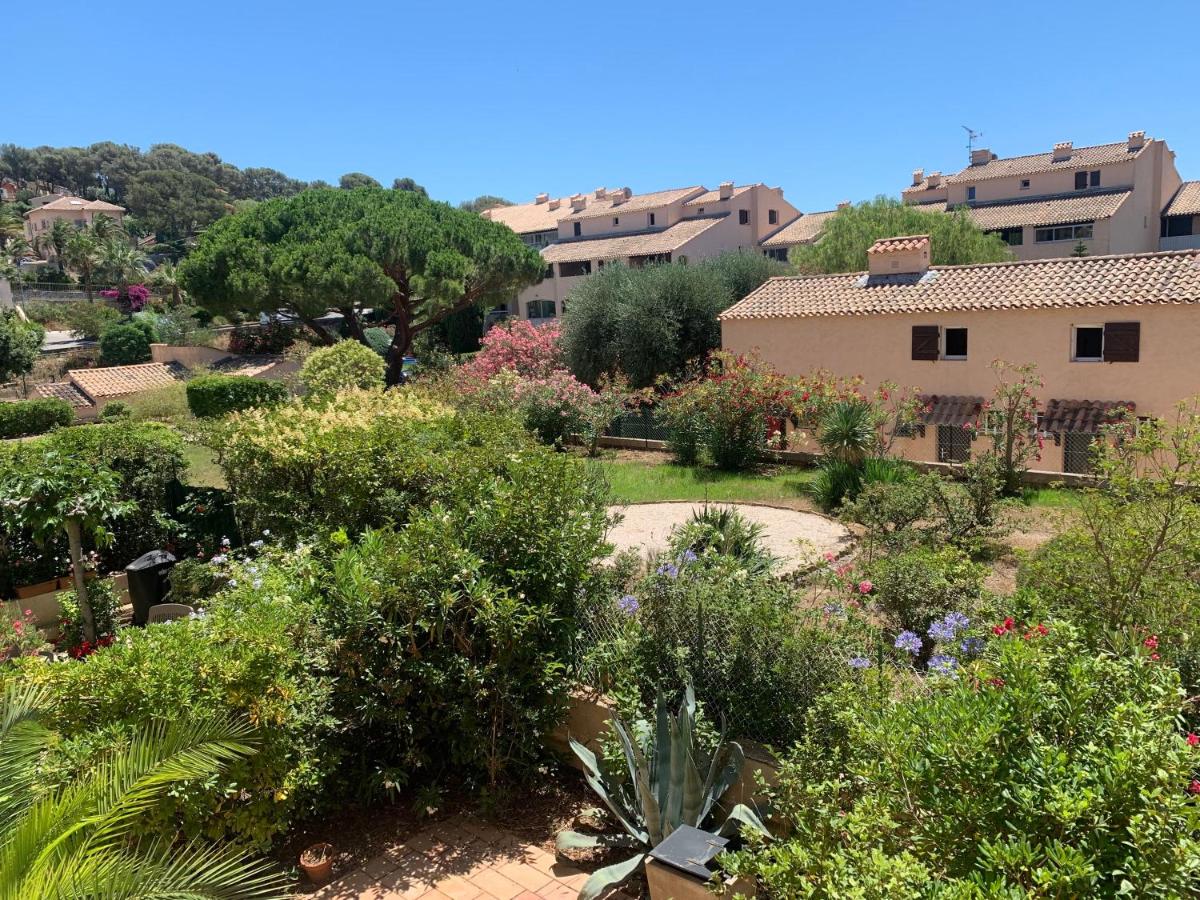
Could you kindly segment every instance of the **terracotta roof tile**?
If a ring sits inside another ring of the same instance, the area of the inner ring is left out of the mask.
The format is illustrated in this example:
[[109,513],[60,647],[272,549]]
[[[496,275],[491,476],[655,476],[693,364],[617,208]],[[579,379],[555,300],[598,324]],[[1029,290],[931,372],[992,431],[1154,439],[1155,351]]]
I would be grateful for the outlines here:
[[1042,431],[1049,433],[1098,433],[1103,425],[1110,424],[1116,421],[1127,411],[1131,413],[1137,408],[1132,401],[1099,401],[1052,399],[1047,402],[1040,426]]
[[900,236],[878,239],[867,250],[867,254],[877,254],[901,251],[910,251],[928,248],[930,241],[929,235],[912,235],[910,236]]
[[82,198],[70,196],[64,196],[30,210],[25,215],[39,211],[89,211],[101,213],[106,212],[114,212],[125,213],[125,208],[107,202],[95,200],[89,201]]
[[126,395],[171,384],[182,379],[187,371],[177,363],[147,363],[135,365],[71,370],[66,373],[76,387],[93,400]]
[[570,214],[570,198],[558,198],[559,206],[551,210],[549,201],[541,204],[532,203],[492,208],[481,213],[484,217],[507,225],[518,234],[524,234],[544,231],[557,230],[558,222]]
[[56,398],[65,400],[75,408],[86,408],[92,405],[91,401],[71,383],[63,382],[43,384],[35,386],[35,393],[41,398]]
[[804,214],[789,223],[761,242],[761,246],[765,248],[791,246],[797,244],[805,244],[815,242],[823,233],[827,220],[837,213],[837,209]]
[[541,252],[547,263],[617,259],[633,256],[656,254],[672,252],[719,222],[724,217],[704,217],[683,220],[661,231],[618,236],[559,242],[545,247]]
[[604,199],[597,199],[593,196],[587,194],[587,204],[582,210],[572,211],[569,202],[565,204],[567,221],[574,221],[602,216],[619,215],[630,212],[652,210],[682,200],[694,199],[706,191],[702,186],[687,187],[633,195],[628,199],[618,203],[611,193]]
[[1031,226],[1046,226],[1096,220],[1111,217],[1131,195],[1132,191],[1125,191],[1045,199],[1025,200],[976,206],[969,209],[970,218],[982,229],[991,230],[1008,227]]
[[1200,249],[1174,252],[1092,257],[1073,257],[1005,263],[932,267],[924,277],[907,283],[894,279],[872,279],[865,273],[782,277],[772,278],[719,317],[725,319],[866,315],[951,310],[957,311],[1112,306],[1165,303],[1200,304]]
[[984,397],[943,395],[922,395],[919,399],[922,405],[917,417],[922,423],[929,425],[952,425],[961,426],[976,420],[982,409]]
[[1143,146],[1131,152],[1126,141],[1073,149],[1069,157],[1060,161],[1054,161],[1052,152],[1005,158],[998,158],[980,166],[968,166],[946,179],[947,183],[970,183],[988,179],[1040,173],[1062,170],[1071,170],[1120,162],[1135,158],[1151,146],[1152,140],[1147,138]]
[[[687,201],[684,205],[688,207],[696,207],[711,203],[721,202],[720,191],[719,190],[709,190]],[[752,189],[755,185],[734,186],[730,199],[735,198],[744,193]]]
[[1183,183],[1164,211],[1163,215],[1200,215],[1200,181],[1192,181]]

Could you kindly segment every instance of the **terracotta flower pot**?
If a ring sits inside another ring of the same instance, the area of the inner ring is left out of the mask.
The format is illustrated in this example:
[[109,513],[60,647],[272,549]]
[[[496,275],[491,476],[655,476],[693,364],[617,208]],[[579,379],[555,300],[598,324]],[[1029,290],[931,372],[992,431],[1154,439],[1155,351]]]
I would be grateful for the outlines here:
[[321,884],[329,880],[332,874],[332,869],[335,853],[332,844],[321,842],[307,848],[300,854],[299,863],[300,867],[308,878],[315,884]]
[[34,584],[16,587],[15,591],[17,598],[24,599],[54,592],[58,586],[58,579],[54,578]]

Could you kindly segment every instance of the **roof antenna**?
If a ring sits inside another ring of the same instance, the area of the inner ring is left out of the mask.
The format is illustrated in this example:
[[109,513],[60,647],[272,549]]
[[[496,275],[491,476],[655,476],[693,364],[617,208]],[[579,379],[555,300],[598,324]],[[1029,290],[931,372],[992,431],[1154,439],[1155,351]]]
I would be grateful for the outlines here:
[[983,136],[983,133],[975,131],[966,125],[961,126],[968,133],[968,157],[969,161],[973,153],[974,143],[977,139]]

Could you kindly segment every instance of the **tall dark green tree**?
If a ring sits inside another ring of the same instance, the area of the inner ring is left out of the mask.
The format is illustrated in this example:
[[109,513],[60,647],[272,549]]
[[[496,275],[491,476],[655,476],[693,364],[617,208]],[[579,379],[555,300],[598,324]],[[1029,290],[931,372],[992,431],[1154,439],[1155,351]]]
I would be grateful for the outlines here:
[[490,209],[514,205],[511,201],[499,196],[484,194],[486,195],[480,195],[471,200],[460,202],[460,208],[477,213]]
[[425,187],[417,183],[410,177],[401,177],[393,180],[392,189],[394,190],[409,191],[417,193],[427,197],[428,193]]
[[226,213],[225,195],[214,181],[195,173],[173,169],[144,171],[130,182],[127,200],[129,211],[164,242],[185,237],[215,221]]
[[505,226],[412,192],[364,188],[353,190],[314,190],[292,197],[268,201],[215,223],[179,269],[189,294],[212,312],[239,310],[258,312],[290,311],[327,341],[329,336],[314,321],[331,307],[345,315],[351,335],[364,342],[361,316],[365,307],[386,310],[382,324],[394,326],[394,337],[388,349],[388,383],[397,384],[414,337],[467,307],[500,303],[541,276],[544,266],[541,256]]
[[793,247],[789,260],[801,273],[814,274],[865,271],[868,267],[867,249],[878,239],[906,235],[927,234],[931,236],[932,265],[952,265],[1008,261],[1013,258],[1008,246],[997,236],[983,232],[963,209],[947,213],[924,210],[881,195],[874,200],[841,210],[827,221],[823,235],[817,243]]
[[29,373],[38,357],[44,338],[44,330],[41,325],[21,319],[15,311],[0,311],[0,382],[6,382]]
[[353,172],[342,175],[339,180],[339,188],[346,190],[352,190],[359,187],[381,187],[380,183],[374,178],[363,173],[357,172]]

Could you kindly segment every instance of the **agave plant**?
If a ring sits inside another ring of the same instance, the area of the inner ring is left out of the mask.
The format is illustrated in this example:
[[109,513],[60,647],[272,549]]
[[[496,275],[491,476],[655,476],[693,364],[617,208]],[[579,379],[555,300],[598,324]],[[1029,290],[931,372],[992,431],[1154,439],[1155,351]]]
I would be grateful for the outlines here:
[[858,468],[876,445],[877,439],[877,413],[869,403],[860,399],[851,399],[838,402],[827,411],[821,420],[818,435],[818,442],[827,456]]
[[138,840],[133,833],[138,817],[181,783],[210,777],[230,763],[251,752],[249,727],[218,719],[186,720],[151,728],[134,735],[127,746],[66,786],[51,792],[40,791],[38,760],[59,738],[40,721],[39,711],[48,701],[43,689],[27,684],[12,684],[0,696],[0,896],[7,898],[182,898],[282,898],[289,895],[284,878],[266,863],[247,860],[238,848],[195,843],[175,845],[169,835],[159,840]]
[[583,885],[578,900],[591,900],[628,879],[645,863],[647,852],[668,837],[677,827],[688,825],[728,837],[743,827],[769,834],[756,812],[739,803],[722,817],[716,802],[739,777],[745,759],[741,746],[734,742],[725,742],[723,729],[715,751],[708,753],[695,735],[696,705],[693,689],[689,684],[677,715],[672,714],[662,693],[657,698],[655,727],[640,721],[632,731],[615,715],[611,724],[623,751],[622,761],[615,764],[597,756],[573,738],[570,746],[583,765],[586,780],[620,823],[625,833],[614,835],[591,835],[568,830],[558,833],[556,844],[559,850],[602,847],[639,849],[631,859],[596,870]]

